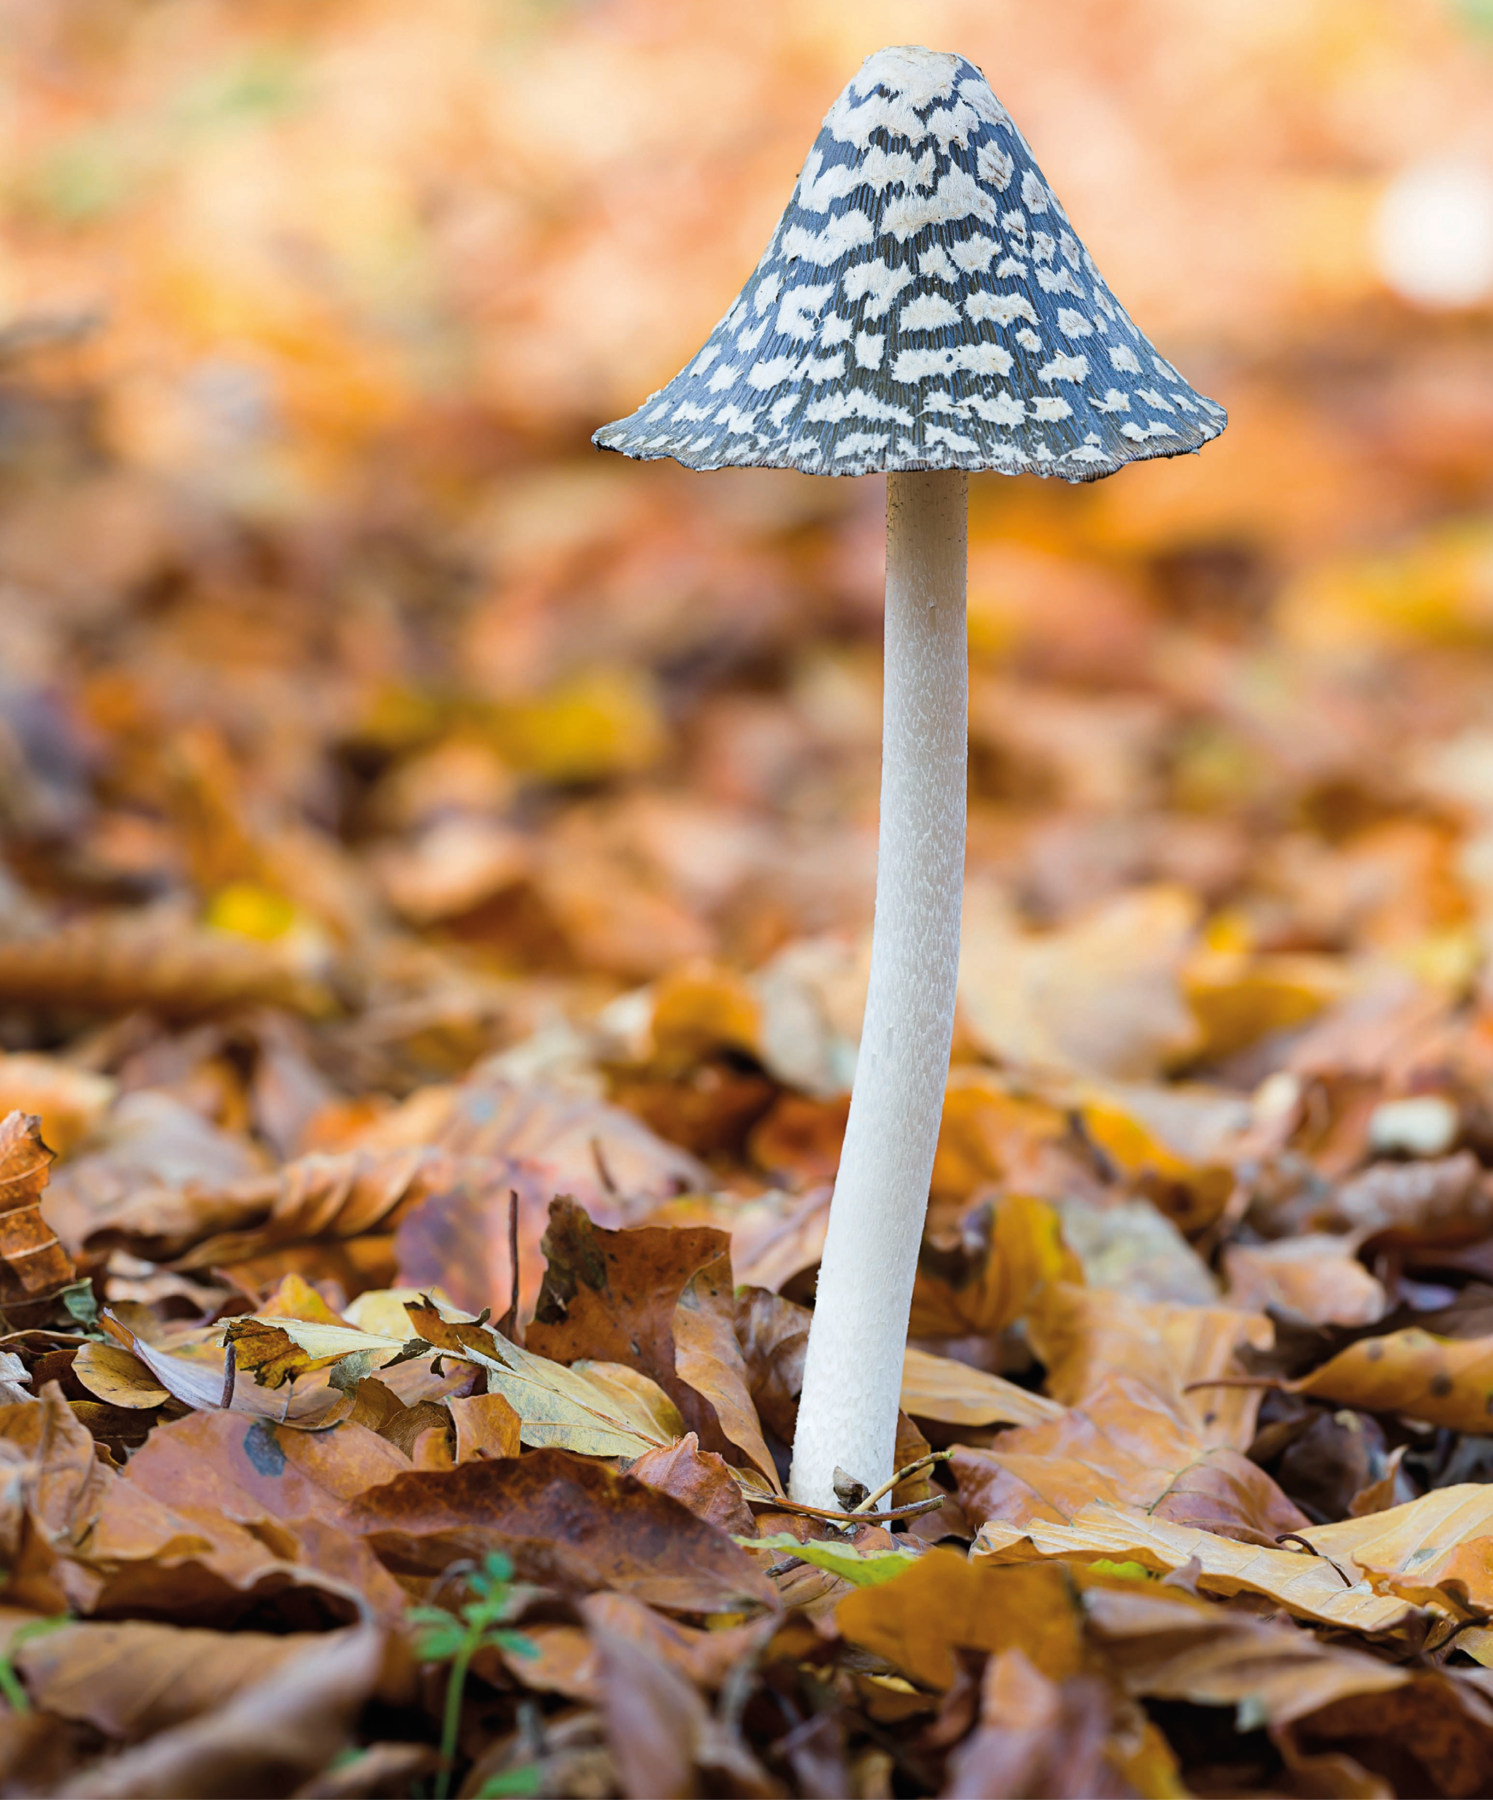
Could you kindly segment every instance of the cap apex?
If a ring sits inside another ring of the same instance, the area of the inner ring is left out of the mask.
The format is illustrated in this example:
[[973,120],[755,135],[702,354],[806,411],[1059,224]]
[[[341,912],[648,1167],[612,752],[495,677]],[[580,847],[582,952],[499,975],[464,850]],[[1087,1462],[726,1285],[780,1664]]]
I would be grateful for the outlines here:
[[949,93],[960,69],[967,66],[963,58],[953,53],[932,51],[920,45],[887,46],[868,56],[849,85],[854,94],[863,95],[880,85],[894,95],[905,98],[913,107],[920,107]]

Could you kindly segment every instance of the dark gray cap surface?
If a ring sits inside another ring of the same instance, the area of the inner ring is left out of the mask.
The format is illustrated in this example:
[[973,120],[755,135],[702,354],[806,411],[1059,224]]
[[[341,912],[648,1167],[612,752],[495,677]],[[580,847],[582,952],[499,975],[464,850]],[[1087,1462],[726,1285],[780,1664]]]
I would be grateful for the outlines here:
[[961,57],[912,46],[884,50],[868,58],[825,119],[785,213],[752,277],[689,367],[629,416],[595,432],[594,443],[644,460],[670,456],[687,467],[772,466],[830,475],[913,469],[990,469],[1091,481],[1134,461],[1195,450],[1224,430],[1225,410],[1194,392],[1116,303],[1039,171],[1028,146],[976,67]]

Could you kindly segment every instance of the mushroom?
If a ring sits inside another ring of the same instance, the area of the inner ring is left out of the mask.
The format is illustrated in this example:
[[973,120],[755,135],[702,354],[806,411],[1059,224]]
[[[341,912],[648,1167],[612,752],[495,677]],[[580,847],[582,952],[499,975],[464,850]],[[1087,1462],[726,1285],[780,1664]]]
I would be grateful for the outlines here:
[[826,116],[786,210],[757,268],[691,364],[629,416],[595,432],[595,444],[640,459],[671,457],[688,468],[786,467],[823,475],[887,474],[884,742],[871,983],[811,1329],[789,1486],[798,1502],[833,1507],[837,1486],[877,1488],[890,1478],[910,1302],[944,1098],[955,1005],[963,880],[967,759],[966,488],[970,469],[1091,481],[1134,461],[1195,451],[1225,428],[1224,409],[1195,392],[1139,331],[1108,289],[1015,126],[977,67],[960,56],[904,45],[869,56]]

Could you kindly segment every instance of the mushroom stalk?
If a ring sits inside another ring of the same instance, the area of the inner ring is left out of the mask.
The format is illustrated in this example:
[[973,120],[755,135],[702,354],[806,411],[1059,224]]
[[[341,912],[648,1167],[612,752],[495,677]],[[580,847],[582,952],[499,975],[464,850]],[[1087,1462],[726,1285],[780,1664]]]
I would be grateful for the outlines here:
[[874,1490],[890,1478],[911,1297],[946,1086],[956,993],[965,849],[968,676],[966,621],[967,476],[960,470],[892,473],[888,476],[883,759],[875,916],[869,987],[851,1104],[820,1273],[794,1445],[790,1492],[799,1503],[833,1507],[837,1468]]

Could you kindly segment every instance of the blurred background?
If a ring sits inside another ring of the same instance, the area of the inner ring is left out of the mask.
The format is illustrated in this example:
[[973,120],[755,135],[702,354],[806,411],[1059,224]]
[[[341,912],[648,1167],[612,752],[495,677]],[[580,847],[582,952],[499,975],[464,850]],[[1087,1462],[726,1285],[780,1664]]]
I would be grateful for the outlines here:
[[[971,486],[971,885],[957,1063],[1261,1095],[1313,1020],[1350,1015],[1376,1082],[1415,1019],[1459,1017],[1459,1056],[1480,1055],[1493,892],[1493,14],[1487,0],[756,0],[751,7],[603,0],[0,0],[0,1045],[0,1101],[40,1104],[60,1057],[107,1082],[161,1088],[280,1155],[338,1142],[394,1100],[495,1054],[511,1074],[609,1094],[740,1183],[811,1183],[832,1170],[857,1029],[874,868],[884,487],[879,482],[637,465],[592,451],[588,435],[677,371],[728,305],[765,244],[823,114],[868,51],[914,39],[981,64],[1116,292],[1162,351],[1232,416],[1205,455],[1138,466],[1090,488],[988,477]],[[950,1192],[976,1186],[980,1152],[973,1168],[940,1162]]]

